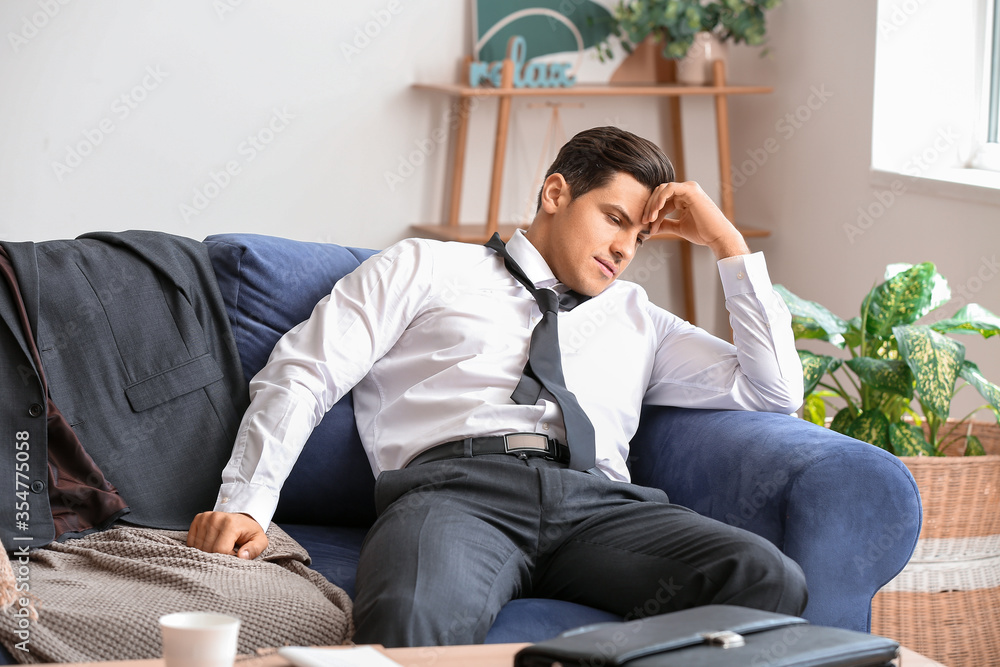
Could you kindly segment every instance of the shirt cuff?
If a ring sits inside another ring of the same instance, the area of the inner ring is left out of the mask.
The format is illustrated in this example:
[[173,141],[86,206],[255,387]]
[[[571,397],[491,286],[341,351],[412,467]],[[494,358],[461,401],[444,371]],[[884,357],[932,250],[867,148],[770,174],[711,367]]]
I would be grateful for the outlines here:
[[278,498],[266,488],[258,485],[251,485],[239,483],[230,483],[221,485],[214,511],[249,514],[266,532],[268,528],[277,505]]
[[722,259],[717,262],[726,298],[747,293],[761,293],[773,290],[762,251],[750,254],[734,256]]

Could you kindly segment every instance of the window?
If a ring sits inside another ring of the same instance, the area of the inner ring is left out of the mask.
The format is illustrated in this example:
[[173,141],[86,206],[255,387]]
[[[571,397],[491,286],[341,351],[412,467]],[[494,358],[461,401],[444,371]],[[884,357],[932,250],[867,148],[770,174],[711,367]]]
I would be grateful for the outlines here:
[[991,46],[990,53],[990,78],[988,134],[987,141],[991,143],[998,143],[998,107],[1000,107],[1000,14],[996,10],[997,2],[993,1]]
[[990,43],[987,51],[989,59],[988,64],[989,77],[988,82],[988,99],[987,120],[985,144],[981,146],[972,166],[977,168],[1000,171],[1000,146],[998,146],[998,122],[1000,122],[1000,12],[996,11],[997,7],[997,0],[991,2],[992,8]]
[[1000,26],[994,20],[994,7],[1000,0],[953,0],[947,3],[930,0],[878,0],[871,170],[875,181],[885,185],[904,180],[908,186],[934,194],[1000,203],[1000,125],[1000,66],[992,65],[1000,56]]

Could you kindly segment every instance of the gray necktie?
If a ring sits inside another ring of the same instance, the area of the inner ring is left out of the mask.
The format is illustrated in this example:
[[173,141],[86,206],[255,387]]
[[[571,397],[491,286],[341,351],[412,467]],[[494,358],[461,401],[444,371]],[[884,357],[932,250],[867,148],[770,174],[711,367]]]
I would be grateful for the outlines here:
[[569,309],[589,298],[572,291],[559,297],[552,289],[536,288],[509,254],[497,233],[485,245],[497,252],[504,260],[505,265],[511,275],[524,285],[534,297],[543,316],[531,333],[528,359],[521,378],[511,397],[517,404],[535,404],[543,386],[556,400],[562,412],[568,445],[571,453],[570,467],[576,470],[587,471],[595,466],[595,432],[592,424],[573,393],[566,386],[561,361],[557,324],[557,316],[560,305]]

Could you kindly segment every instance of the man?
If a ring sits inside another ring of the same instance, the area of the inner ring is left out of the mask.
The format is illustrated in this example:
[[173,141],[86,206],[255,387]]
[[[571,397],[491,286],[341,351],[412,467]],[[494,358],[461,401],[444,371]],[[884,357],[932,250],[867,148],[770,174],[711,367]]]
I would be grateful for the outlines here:
[[[214,511],[197,515],[187,542],[203,550],[254,558],[262,551],[280,488],[313,427],[331,406],[353,388],[358,428],[375,474],[378,519],[365,541],[358,569],[355,641],[397,646],[481,642],[502,605],[514,597],[556,597],[626,614],[654,596],[667,599],[662,612],[715,602],[800,614],[806,603],[805,579],[797,565],[760,537],[670,504],[664,492],[631,485],[625,462],[642,403],[791,412],[802,402],[801,372],[785,306],[772,288],[760,253],[751,256],[741,235],[696,183],[675,183],[672,165],[654,144],[622,130],[607,126],[582,132],[561,149],[540,190],[537,214],[529,230],[492,247],[409,239],[392,246],[337,283],[307,321],[287,332],[251,385],[252,404],[245,415]],[[663,229],[712,249],[719,261],[736,346],[731,345],[649,303],[641,287],[617,280],[645,239]],[[531,333],[540,320],[545,289],[592,298],[556,316],[564,388],[558,389],[542,366],[552,365]]]

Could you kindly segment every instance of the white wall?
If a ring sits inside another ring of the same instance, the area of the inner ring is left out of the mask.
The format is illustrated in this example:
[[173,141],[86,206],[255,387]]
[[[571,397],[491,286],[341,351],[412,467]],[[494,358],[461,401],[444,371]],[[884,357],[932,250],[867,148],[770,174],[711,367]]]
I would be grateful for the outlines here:
[[[459,59],[471,49],[468,1],[368,0],[350,3],[295,0],[146,1],[5,0],[0,6],[0,27],[6,38],[0,50],[0,78],[5,100],[0,112],[4,132],[0,140],[0,233],[7,238],[46,239],[106,227],[146,226],[195,237],[224,230],[256,231],[380,246],[400,237],[411,223],[442,220],[448,147],[434,140],[436,130],[449,128],[454,115],[445,96],[412,90],[414,81],[451,82],[457,77]],[[483,218],[496,102],[484,100],[473,113],[465,219]],[[548,112],[527,109],[524,102],[515,108],[508,175],[530,182],[537,165]],[[564,109],[568,134],[598,121],[657,128],[648,104],[644,125],[613,106],[587,102],[587,110]],[[512,181],[504,201],[507,218],[521,211],[526,192]],[[224,172],[228,162],[239,172],[217,193],[211,174]],[[184,216],[181,205],[195,207],[207,185],[210,202],[195,214]],[[386,172],[403,174],[403,183],[386,184]],[[259,134],[263,150],[256,151],[247,138]],[[88,153],[77,163],[70,149]],[[268,130],[277,110],[276,133]]]
[[[453,118],[446,98],[410,88],[415,81],[456,81],[459,59],[470,50],[469,6],[465,0],[360,0],[350,3],[315,0],[87,0],[5,0],[0,5],[0,128],[0,237],[15,240],[66,238],[97,229],[151,228],[197,238],[228,231],[253,232],[379,248],[407,235],[410,223],[443,221],[448,148],[432,139]],[[887,188],[869,178],[876,25],[875,3],[865,0],[830,3],[788,1],[770,14],[771,56],[761,60],[754,49],[731,48],[731,81],[773,85],[774,94],[731,98],[732,155],[743,178],[736,192],[737,222],[772,229],[773,236],[751,244],[765,251],[773,279],[849,318],[888,262],[933,260],[947,277],[992,311],[1000,312],[1000,281],[980,280],[1000,248],[998,207],[904,192],[860,236],[849,239],[844,229]],[[501,216],[509,220],[522,213],[538,163],[549,112],[515,102]],[[638,98],[583,100],[585,107],[562,110],[566,135],[597,124],[616,124],[663,143],[657,102]],[[495,105],[484,101],[472,116],[462,219],[471,222],[485,218]],[[649,243],[630,271],[662,306],[680,308],[675,244]],[[727,335],[717,278],[708,251],[696,248],[700,323]],[[1000,379],[999,342],[967,339],[970,357],[994,380]],[[714,151],[711,119],[696,105],[686,112],[692,143]],[[717,192],[714,164],[690,157],[689,175]],[[384,176],[409,160],[421,161],[420,147],[431,154],[391,189]],[[90,153],[69,171],[53,166],[81,147]],[[345,53],[367,26],[373,32],[379,33]],[[181,206],[204,209],[184,216]],[[263,149],[251,149],[253,135]]]
[[[4,131],[0,144],[0,233],[9,238],[42,239],[69,236],[97,228],[154,228],[198,238],[220,231],[251,231],[311,239],[329,238],[360,245],[380,245],[396,238],[407,223],[436,214],[440,197],[433,169],[424,169],[393,194],[384,185],[383,171],[394,167],[394,158],[430,127],[441,106],[408,90],[412,80],[449,78],[467,39],[463,14],[431,15],[412,2],[393,2],[398,14],[387,12],[388,0],[349,3],[312,1],[264,2],[253,0],[123,2],[111,0],[60,4],[52,0],[3,2],[0,21],[4,31],[21,32],[26,18],[42,24],[42,5],[51,4],[60,11],[25,44],[4,44],[0,66],[5,102],[0,110]],[[387,23],[363,48],[346,55],[342,49],[373,16],[374,11]],[[97,145],[71,173],[58,173],[52,162],[66,162],[70,147]],[[237,173],[216,190],[211,174],[222,174],[228,163]],[[102,120],[114,129],[98,141]],[[198,213],[184,216],[180,205],[189,205]],[[132,99],[133,109],[123,106],[122,95]],[[199,202],[195,190],[212,197]],[[257,136],[258,150],[248,141]]]
[[[326,2],[319,0],[148,0],[140,3],[121,0],[5,0],[0,5],[0,87],[4,98],[0,115],[0,237],[13,240],[40,240],[71,237],[97,229],[151,228],[196,238],[227,231],[253,232],[379,248],[408,235],[409,224],[443,221],[449,158],[447,143],[434,141],[454,123],[455,113],[447,97],[412,89],[412,83],[456,81],[460,58],[470,51],[471,20],[468,0]],[[539,160],[550,112],[515,103],[502,213],[505,220],[523,214]],[[485,220],[496,103],[484,100],[472,113],[462,218],[469,222]],[[586,100],[585,107],[562,110],[566,136],[596,124],[617,124],[659,141],[660,122],[653,102],[624,99],[612,101]],[[674,244],[659,244],[638,275],[651,275]],[[659,267],[652,287],[668,297],[664,269]]]

